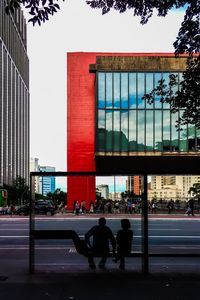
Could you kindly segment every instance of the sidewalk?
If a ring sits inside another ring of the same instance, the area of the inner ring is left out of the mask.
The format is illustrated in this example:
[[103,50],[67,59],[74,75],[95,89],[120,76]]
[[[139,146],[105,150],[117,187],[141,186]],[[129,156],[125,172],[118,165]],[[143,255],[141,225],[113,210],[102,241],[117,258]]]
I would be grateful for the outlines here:
[[[18,269],[18,276],[16,277],[12,274],[8,274],[8,278],[4,281],[0,281],[0,291],[1,299],[9,300],[13,299],[28,300],[42,300],[46,299],[53,300],[111,300],[123,300],[127,299],[146,300],[188,300],[190,299],[195,300],[199,299],[200,287],[200,281],[199,277],[189,276],[164,276],[154,275],[144,276],[139,273],[114,271],[90,271],[81,273],[73,272],[62,274],[54,274],[50,273],[29,275],[22,265],[21,273]],[[13,266],[13,273],[14,271],[15,266]]]
[[[97,219],[101,217],[104,217],[108,219],[120,219],[124,218],[133,219],[138,219],[142,218],[142,214],[127,214],[123,213],[115,214],[114,213],[110,214],[102,214],[98,213],[90,214],[82,214],[76,215],[73,213],[68,213],[60,214],[62,213],[58,213],[53,216],[39,215],[34,216],[38,219],[40,218],[51,219],[58,219],[56,218],[63,219],[67,218],[88,219]],[[149,219],[163,219],[161,218],[168,219],[181,219],[196,220],[200,220],[200,215],[199,213],[194,215],[195,216],[189,216],[185,214],[165,214],[157,213],[153,214],[149,213],[148,215]],[[29,218],[29,216],[9,215],[0,215],[0,219],[2,218],[13,219],[17,218],[21,219],[25,218]]]

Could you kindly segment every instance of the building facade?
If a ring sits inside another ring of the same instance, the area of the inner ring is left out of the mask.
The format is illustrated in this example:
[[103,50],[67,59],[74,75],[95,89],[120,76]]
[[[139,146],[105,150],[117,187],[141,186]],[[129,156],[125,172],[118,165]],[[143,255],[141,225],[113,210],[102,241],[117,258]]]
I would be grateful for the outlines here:
[[[30,172],[38,172],[40,171],[39,160],[38,158],[32,158],[31,156],[30,161]],[[35,193],[39,193],[40,192],[39,185],[39,177],[37,176],[36,175],[34,179],[35,181]]]
[[[44,196],[46,196],[49,192],[54,193],[56,188],[56,181],[55,176],[41,176],[43,177],[39,177],[39,193]],[[39,166],[39,171],[42,172],[54,172],[56,171],[55,167],[47,166]]]
[[29,62],[27,54],[26,31],[26,24],[21,9],[17,9],[13,15],[5,13],[5,0],[0,1],[0,185],[7,184],[12,184],[13,180],[18,176],[25,178],[27,185],[29,182]]
[[141,176],[128,176],[127,180],[126,181],[126,191],[128,191],[132,192],[136,195],[138,195],[138,196],[142,194],[143,186],[143,177]]
[[151,176],[151,188],[149,191],[151,194],[150,198],[163,199],[164,199],[164,196],[168,198],[173,194],[173,197],[177,197],[177,199],[184,201],[190,200],[189,199],[191,195],[188,192],[190,188],[191,187],[196,183],[200,183],[200,176],[193,176],[189,175],[187,176]]
[[[176,59],[173,54],[165,53],[150,53],[146,54],[126,53],[67,53],[67,113],[67,159],[68,171],[82,171],[113,172],[113,174],[131,174],[135,175],[148,174],[190,174],[199,172],[197,167],[199,163],[200,130],[191,125],[184,125],[181,131],[176,130],[177,119],[184,112],[180,109],[177,113],[170,113],[170,105],[160,102],[160,96],[155,96],[154,103],[150,105],[142,99],[143,95],[151,91],[158,83],[161,78],[168,82],[170,74],[175,74],[180,81],[186,66],[186,56]],[[95,177],[68,178],[68,205],[70,209],[74,200],[85,199],[87,203],[95,200]]]
[[97,189],[98,189],[101,195],[101,197],[105,198],[103,199],[108,199],[109,197],[109,186],[104,184],[100,184],[102,185],[97,185]]

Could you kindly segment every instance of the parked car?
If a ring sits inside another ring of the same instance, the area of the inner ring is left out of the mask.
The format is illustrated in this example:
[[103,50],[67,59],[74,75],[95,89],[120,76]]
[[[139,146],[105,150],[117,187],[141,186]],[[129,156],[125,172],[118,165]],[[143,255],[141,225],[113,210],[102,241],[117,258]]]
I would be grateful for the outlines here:
[[52,201],[48,200],[39,200],[35,202],[35,213],[38,214],[54,215],[56,211],[56,207],[53,203]]
[[[35,214],[39,214],[54,215],[56,211],[56,208],[54,204],[49,200],[37,200],[35,203]],[[27,204],[20,207],[19,207],[15,210],[15,214],[20,215],[28,215],[30,212],[30,204]]]

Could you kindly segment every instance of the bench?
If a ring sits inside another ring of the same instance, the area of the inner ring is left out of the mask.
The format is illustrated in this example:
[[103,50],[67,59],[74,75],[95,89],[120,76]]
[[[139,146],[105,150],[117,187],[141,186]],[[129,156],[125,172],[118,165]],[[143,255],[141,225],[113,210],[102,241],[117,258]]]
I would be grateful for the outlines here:
[[[80,238],[76,231],[72,230],[33,230],[30,235],[31,238],[36,240],[39,239],[45,239],[43,240],[52,239],[69,239],[73,241],[75,248],[77,252],[78,253],[85,256],[87,258],[89,254],[91,255],[90,249],[89,248],[84,240]],[[141,257],[142,253],[137,251],[133,251],[127,255],[125,256],[130,257]],[[109,254],[108,252],[108,257],[115,257],[115,253],[111,252]],[[100,257],[101,256],[100,252],[99,254],[95,253],[96,254],[91,254],[96,257]]]
[[[94,253],[96,254],[91,253],[89,248],[84,240],[80,238],[76,231],[72,230],[32,230],[30,233],[30,240],[39,239],[45,239],[43,240],[52,239],[69,239],[73,241],[75,248],[77,252],[78,253],[87,257],[92,254],[95,257],[99,257],[102,255]],[[148,257],[196,257],[200,257],[200,253],[157,253],[153,252],[155,253],[148,253]],[[131,251],[130,253],[125,256],[128,257],[143,257],[146,255],[140,251]],[[108,252],[108,257],[115,257],[115,253],[111,252],[109,254]],[[34,249],[29,249],[32,250]]]

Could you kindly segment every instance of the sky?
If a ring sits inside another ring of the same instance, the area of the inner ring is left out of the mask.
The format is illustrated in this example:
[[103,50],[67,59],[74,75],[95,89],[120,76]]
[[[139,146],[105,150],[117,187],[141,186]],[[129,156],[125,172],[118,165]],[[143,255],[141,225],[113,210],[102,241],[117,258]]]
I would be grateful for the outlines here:
[[[183,11],[173,11],[166,17],[157,17],[156,12],[146,25],[140,25],[140,18],[134,16],[130,11],[122,14],[114,11],[102,16],[100,10],[92,9],[87,5],[85,0],[66,0],[63,2],[59,1],[61,10],[57,13],[47,22],[41,25],[33,27],[31,23],[28,23],[27,33],[28,53],[30,64],[30,104],[31,109],[30,114],[30,156],[39,158],[39,165],[55,166],[57,171],[67,171],[66,158],[66,128],[67,112],[66,108],[67,100],[67,71],[66,52],[73,52],[174,52],[173,43],[177,35],[180,25],[183,20]],[[58,187],[62,188],[65,183],[65,178],[60,178],[57,182]],[[27,12],[25,16],[27,19]]]

